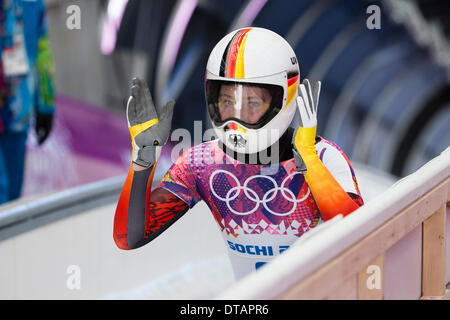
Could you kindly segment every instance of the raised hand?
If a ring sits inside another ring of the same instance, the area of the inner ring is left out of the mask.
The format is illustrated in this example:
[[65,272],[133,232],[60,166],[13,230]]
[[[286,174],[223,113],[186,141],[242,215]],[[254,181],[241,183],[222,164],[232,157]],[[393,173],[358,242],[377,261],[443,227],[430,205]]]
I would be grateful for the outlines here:
[[307,128],[312,128],[317,126],[317,113],[321,84],[320,80],[316,83],[312,91],[311,85],[308,79],[304,79],[303,83],[299,87],[299,95],[297,98],[297,104],[301,119],[302,123],[301,126]]
[[132,79],[131,93],[127,105],[127,115],[128,125],[132,140],[133,152],[133,162],[141,166],[148,167],[158,161],[162,147],[166,142],[170,133],[173,112],[175,101],[173,100],[168,101],[162,109],[159,116],[156,110],[148,87],[144,80],[137,78]]
[[315,143],[317,124],[317,112],[321,83],[317,81],[313,90],[307,78],[299,87],[299,95],[297,99],[297,103],[300,114],[301,122],[294,136],[294,159],[297,170],[303,171],[305,180],[313,195],[321,216],[326,221],[331,219],[337,215],[341,214],[345,216],[356,210],[359,206],[344,189],[320,159],[316,151]]
[[297,104],[300,115],[301,122],[296,130],[293,138],[294,146],[294,158],[297,169],[302,171],[307,169],[304,164],[308,157],[316,155],[315,142],[317,123],[317,111],[321,86],[321,82],[319,80],[315,85],[313,90],[309,81],[306,78],[299,87],[299,95],[297,98]]

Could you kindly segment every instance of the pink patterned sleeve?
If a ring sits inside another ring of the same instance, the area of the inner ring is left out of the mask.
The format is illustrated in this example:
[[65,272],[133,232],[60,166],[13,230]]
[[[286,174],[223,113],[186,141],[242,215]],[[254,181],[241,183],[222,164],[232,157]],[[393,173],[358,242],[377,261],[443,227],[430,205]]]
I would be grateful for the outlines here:
[[189,149],[179,157],[167,172],[158,185],[157,188],[163,188],[174,194],[186,203],[191,209],[199,201],[202,199],[197,190],[197,185],[198,177],[192,165],[194,160],[193,157],[192,149]]

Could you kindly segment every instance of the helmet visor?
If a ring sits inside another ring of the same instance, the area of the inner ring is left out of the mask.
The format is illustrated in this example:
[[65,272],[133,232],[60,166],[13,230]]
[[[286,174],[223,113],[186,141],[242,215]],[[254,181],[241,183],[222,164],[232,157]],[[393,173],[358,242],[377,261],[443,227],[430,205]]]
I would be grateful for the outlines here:
[[283,98],[283,89],[281,86],[265,84],[236,82],[219,80],[206,80],[206,99],[211,120],[218,126],[230,120],[234,120],[244,125],[249,128],[259,128],[263,126],[267,123],[281,110]]

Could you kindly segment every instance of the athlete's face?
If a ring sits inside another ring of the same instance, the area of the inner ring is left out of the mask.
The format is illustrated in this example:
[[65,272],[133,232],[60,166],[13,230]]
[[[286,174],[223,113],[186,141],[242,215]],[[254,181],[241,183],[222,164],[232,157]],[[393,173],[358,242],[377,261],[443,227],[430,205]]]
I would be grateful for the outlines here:
[[220,89],[218,103],[219,111],[222,121],[232,117],[237,118],[247,123],[254,124],[263,116],[268,109],[270,105],[272,97],[267,89],[254,86],[249,86],[237,85],[231,84],[233,85],[222,85]]

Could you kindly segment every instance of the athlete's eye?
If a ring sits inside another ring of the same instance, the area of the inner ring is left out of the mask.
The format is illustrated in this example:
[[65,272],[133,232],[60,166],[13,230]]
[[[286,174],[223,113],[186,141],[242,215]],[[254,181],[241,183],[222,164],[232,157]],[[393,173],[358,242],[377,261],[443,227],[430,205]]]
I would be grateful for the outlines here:
[[261,107],[261,102],[259,101],[249,101],[248,103],[249,107],[253,108],[257,108]]
[[225,100],[224,102],[224,106],[227,107],[232,107],[234,104],[234,102],[230,100]]
[[222,108],[228,108],[233,107],[235,103],[234,102],[234,101],[225,97],[224,97],[220,99],[219,100],[219,106]]

